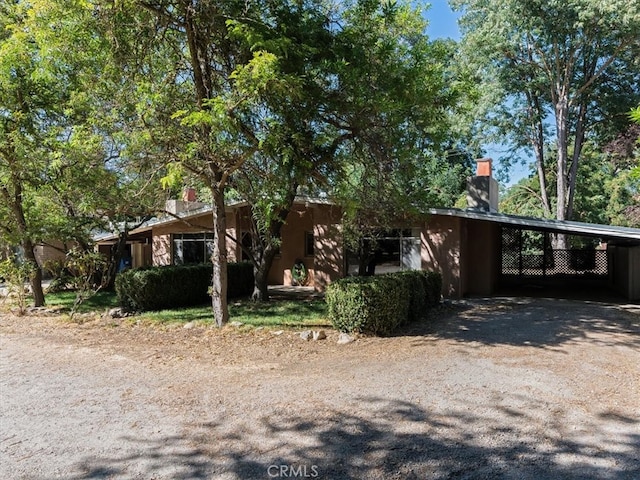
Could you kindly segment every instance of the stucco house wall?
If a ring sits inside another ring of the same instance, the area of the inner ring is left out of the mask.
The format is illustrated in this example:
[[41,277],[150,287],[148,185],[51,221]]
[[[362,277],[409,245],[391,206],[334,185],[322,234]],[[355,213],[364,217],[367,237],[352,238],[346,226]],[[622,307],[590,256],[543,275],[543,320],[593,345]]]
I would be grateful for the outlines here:
[[610,269],[612,270],[610,276],[614,289],[631,301],[640,300],[640,246],[634,247],[617,246],[609,248]]
[[442,293],[445,297],[460,297],[463,293],[463,287],[461,271],[461,253],[463,241],[462,235],[463,221],[459,217],[430,216],[421,233],[421,249],[422,269],[440,272],[443,280]]
[[464,274],[463,294],[482,295],[489,295],[495,292],[499,281],[501,237],[500,227],[496,224],[474,220],[463,221],[466,226],[465,233],[465,252],[460,270]]
[[[322,290],[330,282],[343,276],[344,268],[344,256],[340,238],[340,208],[327,204],[299,203],[294,205],[282,228],[282,244],[279,253],[274,260],[268,279],[269,284],[292,285],[291,270],[295,262],[299,260],[305,264],[309,275],[307,284]],[[213,226],[210,212],[189,217],[188,223],[177,220],[170,220],[151,227],[151,241],[147,244],[132,244],[133,266],[152,265],[170,265],[174,263],[172,235],[182,233],[198,233],[212,230]],[[241,242],[243,233],[250,231],[250,209],[244,205],[227,210],[227,234]],[[227,257],[230,262],[242,260],[242,247],[236,242],[227,237]],[[313,235],[314,253],[306,252],[307,235]]]
[[314,285],[317,290],[324,290],[329,283],[345,276],[345,250],[342,240],[341,222],[342,212],[339,207],[328,205],[322,205],[314,208],[314,248],[315,252],[314,259]]

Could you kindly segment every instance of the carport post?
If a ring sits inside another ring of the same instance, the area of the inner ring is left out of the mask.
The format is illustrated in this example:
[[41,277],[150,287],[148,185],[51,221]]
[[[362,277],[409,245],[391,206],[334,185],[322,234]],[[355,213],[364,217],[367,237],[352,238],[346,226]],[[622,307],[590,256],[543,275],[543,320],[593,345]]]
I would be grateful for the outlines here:
[[523,233],[522,228],[518,229],[518,249],[519,271],[519,275],[520,279],[522,279],[523,271],[523,264],[522,251],[523,243],[522,236],[523,238]]
[[543,232],[543,278],[546,278],[547,266],[546,258],[547,258],[546,254],[548,246],[548,232]]

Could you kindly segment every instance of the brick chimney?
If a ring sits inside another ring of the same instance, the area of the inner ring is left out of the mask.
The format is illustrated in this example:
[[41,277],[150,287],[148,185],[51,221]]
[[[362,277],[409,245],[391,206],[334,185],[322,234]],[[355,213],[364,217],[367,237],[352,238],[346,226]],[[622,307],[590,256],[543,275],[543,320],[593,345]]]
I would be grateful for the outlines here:
[[498,212],[498,183],[492,176],[492,159],[488,158],[482,158],[476,160],[477,167],[475,176],[468,179],[467,184],[467,201],[469,209],[490,212]]
[[186,187],[183,189],[182,196],[182,200],[186,202],[195,202],[196,200],[196,191],[194,188]]
[[182,192],[182,199],[180,200],[171,199],[166,201],[165,208],[167,211],[175,215],[186,212],[199,209],[206,206],[207,204],[197,201],[196,190],[189,187],[185,187]]

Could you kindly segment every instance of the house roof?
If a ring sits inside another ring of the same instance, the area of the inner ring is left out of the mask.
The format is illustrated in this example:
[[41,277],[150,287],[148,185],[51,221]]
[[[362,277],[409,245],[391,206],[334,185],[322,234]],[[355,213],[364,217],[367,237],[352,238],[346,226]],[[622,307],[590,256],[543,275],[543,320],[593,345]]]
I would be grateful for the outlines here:
[[[430,215],[446,216],[491,222],[503,225],[553,233],[561,233],[593,237],[608,241],[618,241],[640,245],[640,229],[588,223],[520,216],[473,209],[439,208],[432,208],[424,212]],[[152,218],[129,232],[132,235],[143,233],[149,231],[155,226],[164,225],[181,221],[188,221],[199,216],[210,213],[212,209],[211,205],[206,206],[172,215]],[[296,204],[334,205],[333,201],[328,198],[318,198],[303,196],[298,196],[295,200]],[[112,241],[117,238],[116,234],[103,232],[94,237],[95,242],[105,242]],[[227,205],[228,210],[247,206],[248,202],[236,201]]]
[[[146,232],[150,230],[155,226],[166,225],[176,222],[185,221],[189,221],[200,216],[212,213],[212,205],[207,205],[191,209],[174,214],[170,213],[166,213],[160,217],[156,217],[144,222],[134,229],[129,231],[129,235],[134,235]],[[294,204],[299,204],[333,205],[335,203],[327,198],[302,196],[297,196],[294,201]],[[96,242],[112,242],[117,239],[118,235],[111,232],[99,232],[92,238]],[[225,206],[228,211],[250,205],[245,201],[233,201]]]
[[469,219],[493,222],[498,224],[554,233],[562,233],[595,237],[605,240],[622,240],[640,244],[640,229],[570,221],[564,221],[521,216],[475,210],[447,209],[434,208],[427,211],[431,215],[450,216]]

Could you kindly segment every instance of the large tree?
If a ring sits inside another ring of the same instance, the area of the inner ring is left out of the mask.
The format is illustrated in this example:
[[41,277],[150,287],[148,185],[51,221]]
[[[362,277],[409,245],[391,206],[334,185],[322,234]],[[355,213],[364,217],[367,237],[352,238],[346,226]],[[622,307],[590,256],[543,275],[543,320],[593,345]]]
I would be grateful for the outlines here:
[[[38,242],[54,238],[63,239],[77,236],[83,225],[69,223],[67,206],[49,195],[54,185],[51,180],[69,159],[67,153],[84,162],[83,153],[92,140],[85,137],[80,126],[83,121],[82,111],[86,98],[80,89],[84,79],[81,73],[86,65],[92,64],[93,38],[81,28],[77,28],[86,12],[80,3],[53,1],[11,1],[0,4],[0,182],[0,225],[1,233],[7,243],[20,244],[26,261],[34,266],[31,285],[36,307],[44,304],[41,271],[36,262],[35,247]],[[85,50],[70,53],[66,51],[68,44],[83,43]],[[64,188],[59,181],[58,192]]]
[[344,207],[344,231],[348,248],[359,253],[363,265],[375,242],[367,241],[378,231],[395,227],[413,213],[419,214],[430,206],[451,206],[461,190],[466,169],[466,157],[457,155],[451,147],[456,142],[451,127],[451,117],[463,95],[462,81],[452,73],[451,63],[454,44],[448,42],[430,41],[425,33],[426,25],[423,12],[401,2],[360,2],[349,9],[345,15],[348,20],[340,33],[344,62],[339,65],[337,76],[340,81],[340,90],[335,99],[337,106],[330,120],[336,127],[351,134],[349,139],[339,152],[344,157],[342,174],[338,179],[336,191],[339,201]]
[[[640,53],[640,2],[636,0],[580,0],[562,1],[530,0],[453,0],[453,4],[462,10],[463,57],[465,65],[472,68],[494,104],[485,113],[486,125],[498,126],[498,132],[502,139],[509,138],[515,147],[528,147],[535,155],[542,206],[545,215],[564,220],[573,218],[580,159],[586,139],[599,134],[610,135],[632,104],[637,104],[640,67],[636,61]],[[553,145],[555,199],[548,184],[548,163],[544,157]],[[556,246],[562,248],[565,237],[559,236]]]
[[[281,134],[282,118],[296,106],[296,99],[303,94],[305,70],[296,65],[296,59],[305,56],[296,49],[318,47],[295,41],[295,36],[286,34],[287,22],[304,13],[308,6],[292,2],[133,1],[103,4],[114,45],[120,50],[115,57],[129,75],[126,80],[139,98],[139,114],[149,135],[149,144],[163,146],[157,157],[170,164],[166,178],[168,182],[186,172],[200,177],[209,188],[212,200],[214,233],[212,303],[215,320],[220,326],[228,321],[226,292],[227,250],[225,200],[232,176],[242,171],[246,162],[253,160],[260,151],[267,153],[263,158],[272,161],[276,151],[274,137],[286,142],[286,135]],[[299,135],[289,123],[289,135]]]

